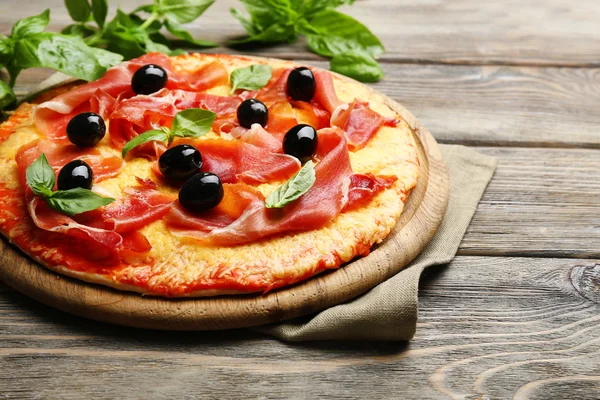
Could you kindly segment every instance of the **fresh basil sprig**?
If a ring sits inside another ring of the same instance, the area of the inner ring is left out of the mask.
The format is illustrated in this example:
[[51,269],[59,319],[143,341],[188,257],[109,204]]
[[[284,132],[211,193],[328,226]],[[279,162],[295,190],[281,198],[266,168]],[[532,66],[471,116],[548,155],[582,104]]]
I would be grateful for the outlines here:
[[316,176],[313,161],[308,161],[295,175],[268,196],[265,201],[265,206],[268,208],[281,208],[294,201],[307,192],[314,184],[316,180]]
[[59,212],[70,216],[93,210],[111,203],[115,201],[115,199],[100,196],[90,190],[82,188],[77,188],[66,190],[53,191],[57,178],[44,153],[38,158],[26,169],[26,180],[33,193],[43,198],[50,207]]
[[272,76],[272,67],[267,65],[255,64],[248,67],[233,70],[230,78],[232,87],[231,92],[232,95],[237,89],[256,90],[262,88],[268,83]]
[[[106,21],[108,6],[107,0],[64,0],[72,19],[76,22],[64,28],[63,33],[82,37],[88,45],[103,48],[122,55],[127,59],[138,57],[148,52],[157,51],[172,55],[182,54],[184,50],[174,49],[173,42],[166,37],[160,32],[163,27],[176,38],[183,41],[187,46],[198,48],[218,46],[213,42],[196,39],[181,25],[195,21],[215,0],[154,0],[153,4],[138,6],[131,14],[118,9],[115,17],[110,21]],[[142,18],[141,14],[148,14],[147,18]],[[92,18],[96,25],[92,25]]]
[[19,20],[13,27],[10,36],[0,36],[0,67],[5,67],[9,74],[9,83],[0,85],[0,109],[15,103],[15,96],[12,89],[21,70],[34,67],[51,68],[57,70],[74,77],[89,81],[98,79],[112,66],[122,61],[122,56],[104,50],[87,46],[81,38],[69,35],[65,35],[45,31],[50,19],[50,11],[47,10],[38,15]]
[[330,68],[334,71],[345,74],[362,81],[372,82],[383,78],[383,72],[375,59],[385,51],[379,39],[365,26],[353,18],[333,9],[344,4],[352,5],[355,0],[272,0],[266,1],[240,0],[244,5],[250,18],[245,17],[241,11],[236,9],[231,10],[232,15],[238,19],[248,34],[246,38],[231,42],[231,44],[260,43],[294,43],[300,34],[306,36],[309,48],[314,52],[323,56],[333,58]]
[[152,141],[157,141],[166,142],[170,146],[175,137],[190,138],[199,137],[204,135],[210,131],[216,117],[216,114],[210,111],[198,108],[191,108],[179,112],[175,117],[172,124],[172,130],[166,127],[162,127],[158,130],[152,130],[142,133],[126,143],[122,150],[122,157],[125,158],[128,152],[134,148],[144,143]]

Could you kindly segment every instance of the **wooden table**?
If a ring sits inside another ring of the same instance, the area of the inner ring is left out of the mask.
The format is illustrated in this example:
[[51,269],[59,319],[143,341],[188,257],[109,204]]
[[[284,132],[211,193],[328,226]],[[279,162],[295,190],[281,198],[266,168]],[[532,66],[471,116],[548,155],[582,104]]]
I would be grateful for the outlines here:
[[[475,0],[361,0],[345,11],[363,21],[383,40],[388,52],[382,57],[386,78],[374,86],[407,106],[442,143],[466,144],[499,159],[499,168],[482,200],[453,263],[429,270],[422,281],[418,330],[411,343],[284,343],[250,332],[170,333],[119,328],[74,317],[41,305],[0,284],[0,396],[11,398],[120,398],[315,398],[320,396],[348,398],[547,398],[600,399],[600,68],[600,1],[545,0],[486,2]],[[69,21],[61,0],[2,0],[0,30],[6,34],[15,19],[52,7],[52,28],[59,29]],[[198,36],[219,41],[244,32],[227,11],[236,1],[220,0],[190,28]],[[272,47],[253,52],[327,66],[299,41],[296,45]],[[46,71],[26,71],[16,88],[22,95],[50,73]],[[133,0],[120,1],[122,9],[131,11]]]

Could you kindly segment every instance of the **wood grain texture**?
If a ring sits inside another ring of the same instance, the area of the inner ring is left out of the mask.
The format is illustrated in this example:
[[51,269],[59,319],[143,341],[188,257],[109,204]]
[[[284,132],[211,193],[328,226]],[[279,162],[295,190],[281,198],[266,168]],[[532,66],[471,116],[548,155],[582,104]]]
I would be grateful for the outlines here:
[[600,154],[598,150],[507,148],[476,148],[484,153],[497,157],[499,163],[494,176],[482,198],[474,217],[461,244],[459,254],[498,255],[524,255],[546,257],[580,257],[599,258],[600,254],[600,186],[598,179],[600,168]]
[[[597,25],[600,15],[596,0],[580,0],[576,5],[560,0],[504,0],[500,2],[484,2],[476,0],[358,0],[353,7],[343,7],[342,10],[358,19],[380,37],[387,50],[382,59],[391,62],[505,64],[600,66],[600,47],[596,45],[600,39],[600,32]],[[209,10],[189,27],[193,35],[223,43],[228,39],[245,34],[243,28],[229,13],[229,7],[241,7],[238,0],[218,0]],[[72,22],[63,8],[63,0],[50,0],[43,2],[35,0],[2,0],[2,8],[11,11],[0,16],[0,31],[7,32],[17,18],[31,15],[44,7],[50,7],[53,13],[51,27],[57,30]],[[299,58],[308,55],[305,42],[301,40],[295,44],[256,49],[253,54],[283,58]],[[129,11],[146,2],[137,0],[119,0],[118,5],[124,10]],[[111,14],[115,12],[117,2],[112,2]],[[318,57],[310,54],[314,60]]]
[[0,285],[0,388],[7,397],[44,398],[222,398],[365,398],[436,399],[440,398],[503,399],[518,395],[522,398],[596,399],[600,369],[600,305],[580,295],[570,280],[570,272],[576,267],[591,268],[600,261],[526,258],[457,257],[449,266],[429,269],[421,284],[420,319],[416,337],[409,343],[349,343],[333,342],[302,344],[282,343],[245,330],[238,331],[185,333],[135,330],[98,323],[70,316],[37,303]]

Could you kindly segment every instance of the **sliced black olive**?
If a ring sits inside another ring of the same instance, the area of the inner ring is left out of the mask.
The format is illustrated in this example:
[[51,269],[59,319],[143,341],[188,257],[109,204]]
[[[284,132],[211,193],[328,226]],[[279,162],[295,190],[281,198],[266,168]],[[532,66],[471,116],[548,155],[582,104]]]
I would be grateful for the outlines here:
[[132,88],[135,93],[138,94],[146,95],[154,93],[165,87],[168,79],[167,72],[160,66],[152,64],[148,64],[139,68],[134,74],[132,78]]
[[267,123],[268,119],[268,109],[265,104],[260,101],[256,99],[248,99],[241,103],[237,110],[237,116],[239,124],[244,127],[249,129],[253,124],[257,123],[264,127]]
[[188,210],[194,212],[199,212],[206,211],[215,207],[220,203],[224,195],[223,187],[219,177],[214,174],[202,172],[195,175],[186,181],[183,185],[179,193],[179,201],[182,206]]
[[85,112],[77,115],[70,120],[66,129],[67,135],[70,141],[77,146],[86,147],[91,147],[96,145],[106,134],[106,124],[101,116],[91,112]]
[[316,80],[311,70],[305,67],[298,67],[290,72],[287,82],[287,93],[293,100],[309,102],[313,99],[316,89]]
[[179,181],[184,181],[190,178],[194,175],[198,173],[203,163],[200,152],[194,146],[182,144],[173,147],[165,151],[159,158],[159,168],[161,172],[168,180]]
[[283,142],[283,150],[285,154],[291,155],[303,161],[311,158],[314,154],[316,150],[318,142],[318,138],[316,130],[312,126],[304,124],[299,124],[289,130],[284,137]]
[[67,190],[77,188],[91,189],[93,180],[93,174],[92,170],[88,164],[80,160],[74,160],[65,165],[60,171],[58,177],[58,190]]

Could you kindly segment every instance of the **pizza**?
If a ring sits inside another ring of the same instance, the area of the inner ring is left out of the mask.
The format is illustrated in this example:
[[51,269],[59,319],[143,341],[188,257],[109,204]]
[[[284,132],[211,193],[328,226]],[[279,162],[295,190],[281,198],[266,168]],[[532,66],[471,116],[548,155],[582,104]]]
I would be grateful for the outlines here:
[[[373,245],[385,239],[393,229],[419,176],[419,161],[410,126],[368,87],[330,72],[285,61],[237,56],[194,54],[172,57],[152,52],[114,67],[96,82],[67,84],[44,94],[31,103],[23,103],[0,128],[0,233],[35,261],[57,273],[122,290],[167,297],[195,297],[266,292],[294,284],[368,254]],[[270,74],[260,88],[232,90],[231,74],[241,68],[250,73],[260,66],[268,67]],[[205,132],[192,133],[202,123]],[[89,207],[88,199],[101,202]]]

